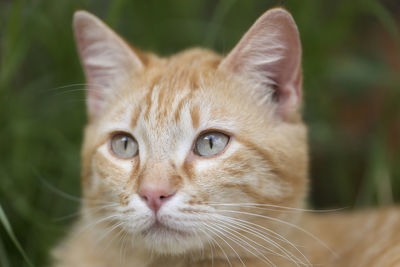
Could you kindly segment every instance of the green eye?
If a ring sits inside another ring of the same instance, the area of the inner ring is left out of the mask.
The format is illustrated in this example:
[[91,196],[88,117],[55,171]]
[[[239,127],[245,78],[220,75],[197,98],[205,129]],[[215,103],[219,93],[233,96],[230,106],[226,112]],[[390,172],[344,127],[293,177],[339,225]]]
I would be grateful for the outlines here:
[[212,156],[221,153],[227,145],[230,137],[225,134],[218,132],[209,132],[202,135],[200,135],[196,141],[195,147],[195,151],[198,155],[203,156]]
[[131,158],[137,155],[138,151],[138,146],[137,142],[131,135],[123,133],[121,133],[113,136],[111,140],[111,149],[116,156],[124,159]]

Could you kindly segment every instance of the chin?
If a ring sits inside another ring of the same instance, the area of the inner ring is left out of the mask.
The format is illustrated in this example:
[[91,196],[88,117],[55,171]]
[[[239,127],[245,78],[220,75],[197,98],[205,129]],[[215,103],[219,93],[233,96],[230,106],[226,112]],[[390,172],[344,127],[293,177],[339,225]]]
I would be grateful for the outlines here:
[[193,252],[203,249],[203,239],[198,233],[194,232],[190,232],[178,230],[164,226],[156,225],[147,230],[144,231],[140,234],[144,244],[149,251],[162,255],[176,255],[185,254],[189,252]]

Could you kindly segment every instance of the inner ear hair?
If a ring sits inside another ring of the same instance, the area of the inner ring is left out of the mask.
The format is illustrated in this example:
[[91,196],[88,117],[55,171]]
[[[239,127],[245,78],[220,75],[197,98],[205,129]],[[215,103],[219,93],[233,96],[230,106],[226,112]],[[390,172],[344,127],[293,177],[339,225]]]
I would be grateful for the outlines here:
[[143,64],[141,60],[134,51],[122,38],[95,16],[85,11],[77,11],[74,15],[74,19],[73,23],[76,42],[83,67],[85,72],[87,86],[87,106],[89,119],[95,119],[101,115],[109,98],[118,94],[117,90],[118,84],[122,79],[126,79],[143,68]]
[[[295,113],[299,113],[301,104],[302,86],[301,55],[301,46],[298,29],[291,15],[285,10],[281,8],[275,8],[264,13],[245,34],[239,42],[219,65],[220,69],[238,74],[248,79],[250,85],[262,85],[264,91],[260,93],[268,97],[273,97],[274,102],[278,104],[277,112],[280,117],[285,120],[290,120]],[[259,90],[259,86],[254,86],[253,90]],[[258,97],[260,92],[255,92]]]

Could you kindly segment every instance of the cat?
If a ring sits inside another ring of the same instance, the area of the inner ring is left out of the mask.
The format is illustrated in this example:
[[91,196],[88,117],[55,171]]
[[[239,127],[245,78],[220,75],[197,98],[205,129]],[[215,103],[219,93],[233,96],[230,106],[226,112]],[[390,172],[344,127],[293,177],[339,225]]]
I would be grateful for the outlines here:
[[400,211],[394,207],[375,211],[314,213],[303,208],[308,189],[308,159],[307,128],[302,119],[302,86],[301,47],[298,29],[290,13],[281,7],[265,12],[245,34],[232,51],[223,57],[209,50],[198,48],[186,50],[167,58],[162,58],[132,47],[95,16],[85,11],[76,11],[73,23],[77,45],[87,79],[87,109],[88,117],[82,150],[82,176],[83,198],[80,217],[67,236],[53,252],[55,267],[160,266],[314,266],[400,266]]

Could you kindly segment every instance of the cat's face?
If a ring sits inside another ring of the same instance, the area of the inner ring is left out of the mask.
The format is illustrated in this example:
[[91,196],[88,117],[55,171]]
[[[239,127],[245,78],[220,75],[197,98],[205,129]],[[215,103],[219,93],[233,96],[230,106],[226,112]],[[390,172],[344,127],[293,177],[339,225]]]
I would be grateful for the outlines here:
[[[295,59],[269,60],[281,64],[296,64],[292,75],[278,73],[278,64],[257,72],[261,64],[273,64],[251,52],[246,54],[248,43],[256,38],[258,31],[265,30],[265,24],[281,14],[284,26],[269,29],[272,38],[291,27],[298,33],[290,17],[284,10],[275,10],[265,14],[255,25],[233,51],[225,59],[207,50],[195,49],[185,51],[169,58],[159,58],[153,55],[135,52],[97,19],[86,13],[80,12],[75,16],[75,30],[89,85],[88,98],[89,122],[86,129],[83,150],[83,188],[85,197],[88,201],[84,206],[84,215],[91,220],[103,221],[114,233],[126,235],[135,242],[140,242],[148,249],[158,253],[177,254],[206,247],[214,240],[228,234],[226,228],[233,229],[244,236],[249,235],[242,226],[250,223],[265,227],[279,234],[285,235],[288,226],[276,220],[291,221],[296,214],[274,206],[293,207],[301,206],[306,186],[307,159],[306,130],[299,117],[298,109],[300,94],[300,72]],[[285,57],[275,41],[262,36],[265,42],[274,44],[275,57]],[[282,85],[280,79],[294,80],[288,85]],[[251,72],[250,60],[259,60]],[[287,41],[285,36],[282,46],[292,45],[291,40]]]

